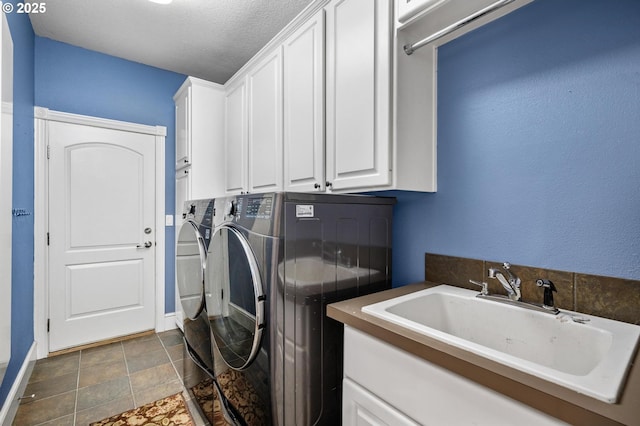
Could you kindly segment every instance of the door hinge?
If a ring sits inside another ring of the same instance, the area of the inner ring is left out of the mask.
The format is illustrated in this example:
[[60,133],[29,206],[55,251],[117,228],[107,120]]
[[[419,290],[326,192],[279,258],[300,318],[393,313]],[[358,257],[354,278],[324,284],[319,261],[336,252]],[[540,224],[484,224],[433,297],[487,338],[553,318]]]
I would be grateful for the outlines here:
[[50,332],[50,319],[47,319],[47,332]]
[[50,145],[47,145],[46,152],[47,159],[50,159]]
[[51,245],[50,244],[50,234],[48,231],[46,234],[47,246]]

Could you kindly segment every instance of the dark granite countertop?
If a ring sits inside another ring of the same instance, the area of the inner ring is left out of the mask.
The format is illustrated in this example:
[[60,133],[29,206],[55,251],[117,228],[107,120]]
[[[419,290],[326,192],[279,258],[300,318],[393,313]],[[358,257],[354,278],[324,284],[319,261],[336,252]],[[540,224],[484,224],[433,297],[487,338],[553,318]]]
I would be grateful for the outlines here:
[[630,370],[622,396],[617,404],[608,404],[558,385],[447,344],[395,324],[364,313],[360,310],[364,306],[393,298],[438,285],[437,283],[421,282],[328,305],[326,313],[329,317],[366,333],[417,356],[537,409],[572,424],[601,426],[608,425],[640,425],[640,354],[640,350],[636,355],[634,363]]

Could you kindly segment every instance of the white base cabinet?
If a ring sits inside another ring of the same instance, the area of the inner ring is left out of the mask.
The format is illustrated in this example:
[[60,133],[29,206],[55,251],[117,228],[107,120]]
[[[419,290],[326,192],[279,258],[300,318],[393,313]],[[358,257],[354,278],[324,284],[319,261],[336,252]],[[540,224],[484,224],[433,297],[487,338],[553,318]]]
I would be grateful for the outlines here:
[[347,425],[370,426],[418,426],[418,424],[379,398],[346,377],[343,382],[343,424]]
[[501,394],[355,329],[345,325],[344,343],[343,422],[345,426],[366,424],[379,425],[389,424],[452,425],[485,425],[489,426],[506,425],[565,425],[565,423]]

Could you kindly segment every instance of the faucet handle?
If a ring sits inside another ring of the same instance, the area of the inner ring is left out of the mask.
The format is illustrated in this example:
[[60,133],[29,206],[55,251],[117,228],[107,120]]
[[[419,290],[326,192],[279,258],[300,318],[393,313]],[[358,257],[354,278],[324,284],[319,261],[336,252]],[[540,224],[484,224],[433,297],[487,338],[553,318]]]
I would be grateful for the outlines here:
[[539,279],[536,281],[536,285],[543,288],[544,292],[543,297],[543,308],[553,311],[558,311],[554,305],[553,292],[557,292],[556,288],[552,281],[545,279]]
[[488,294],[488,284],[485,282],[480,282],[473,280],[470,279],[469,282],[475,285],[482,287],[481,293],[479,294],[486,295]]
[[509,270],[511,268],[511,264],[509,262],[505,262],[503,263],[503,267],[505,270]]

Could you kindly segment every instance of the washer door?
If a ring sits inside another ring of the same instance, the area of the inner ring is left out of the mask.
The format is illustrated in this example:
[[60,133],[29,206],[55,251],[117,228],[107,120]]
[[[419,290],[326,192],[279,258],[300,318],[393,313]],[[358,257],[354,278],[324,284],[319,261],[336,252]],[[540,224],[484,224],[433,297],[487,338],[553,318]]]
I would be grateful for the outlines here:
[[204,242],[196,224],[192,221],[188,221],[182,225],[178,238],[176,249],[176,263],[177,285],[181,303],[185,317],[194,320],[202,310],[204,305],[204,272],[206,253]]
[[237,370],[245,369],[254,359],[258,351],[264,325],[264,296],[262,283],[255,257],[247,240],[236,228],[224,225],[217,229],[210,241],[207,258],[205,279],[206,295],[206,307],[215,343],[225,362],[230,367]]

